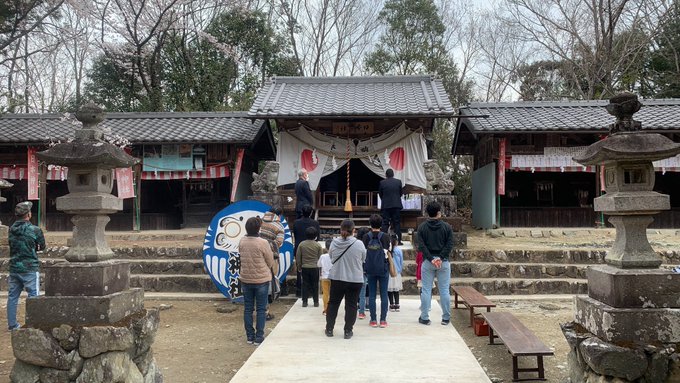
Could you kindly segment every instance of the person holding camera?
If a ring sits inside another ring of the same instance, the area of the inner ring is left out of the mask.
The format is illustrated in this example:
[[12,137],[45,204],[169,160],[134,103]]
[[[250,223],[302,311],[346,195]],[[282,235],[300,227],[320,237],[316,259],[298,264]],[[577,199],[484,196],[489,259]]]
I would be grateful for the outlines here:
[[20,328],[16,318],[18,302],[22,291],[26,290],[29,297],[37,296],[39,292],[39,267],[40,263],[36,252],[44,250],[46,246],[42,229],[30,223],[32,204],[29,200],[16,205],[15,212],[17,219],[9,229],[8,240],[10,253],[9,286],[8,291],[7,310],[8,330],[12,330]]
[[442,311],[441,325],[449,325],[451,313],[450,304],[450,288],[451,268],[448,257],[453,249],[453,231],[447,223],[440,220],[441,216],[441,206],[437,201],[432,201],[425,207],[429,218],[419,226],[417,231],[418,239],[418,249],[423,255],[423,262],[421,266],[422,285],[420,297],[421,301],[419,323],[426,325],[430,325],[429,313],[431,304],[433,281],[436,276],[440,295],[440,304]]

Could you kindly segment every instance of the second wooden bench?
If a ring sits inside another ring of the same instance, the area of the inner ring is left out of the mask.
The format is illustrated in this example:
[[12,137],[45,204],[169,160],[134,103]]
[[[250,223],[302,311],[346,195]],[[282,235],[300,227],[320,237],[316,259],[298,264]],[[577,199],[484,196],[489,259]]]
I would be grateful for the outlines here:
[[[512,356],[513,360],[513,381],[536,380],[545,380],[543,360],[543,356],[551,356],[555,353],[539,339],[511,313],[507,312],[488,312],[483,315],[489,326],[489,344],[499,344],[494,342],[494,338],[500,338]],[[537,360],[537,368],[518,368],[518,356],[536,356]],[[519,379],[519,372],[538,372],[538,378],[531,378]]]

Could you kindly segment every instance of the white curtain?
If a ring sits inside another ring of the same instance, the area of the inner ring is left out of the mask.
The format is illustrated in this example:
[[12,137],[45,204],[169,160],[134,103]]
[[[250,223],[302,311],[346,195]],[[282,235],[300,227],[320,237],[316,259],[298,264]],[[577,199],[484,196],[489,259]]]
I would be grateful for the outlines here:
[[[359,141],[349,140],[349,158],[358,158],[374,173],[384,178],[386,169],[391,168],[395,171],[395,177],[401,179],[404,184],[422,188],[426,188],[426,183],[423,165],[426,159],[426,146],[422,133],[409,130],[406,125],[402,124],[395,129],[378,136]],[[310,178],[309,182],[312,190],[316,190],[321,178],[337,170],[347,162],[348,140],[340,137],[325,135],[302,126],[298,129],[281,132],[277,153],[277,160],[280,164],[278,186],[293,183],[297,180],[297,171],[304,167],[309,172]]]

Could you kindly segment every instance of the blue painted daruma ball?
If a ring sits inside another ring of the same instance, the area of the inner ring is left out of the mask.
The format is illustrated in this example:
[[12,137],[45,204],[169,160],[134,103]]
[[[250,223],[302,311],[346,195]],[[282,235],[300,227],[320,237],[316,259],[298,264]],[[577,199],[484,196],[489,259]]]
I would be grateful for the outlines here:
[[[246,234],[245,223],[250,217],[261,217],[272,208],[268,205],[260,201],[246,200],[230,204],[214,216],[206,232],[203,247],[203,258],[204,266],[214,284],[223,295],[231,299],[237,299],[242,297],[241,284],[239,276],[240,266],[240,254],[238,250],[240,239]],[[283,283],[294,259],[292,238],[289,225],[282,215],[280,219],[285,231],[284,243],[279,250],[279,269],[276,277]]]

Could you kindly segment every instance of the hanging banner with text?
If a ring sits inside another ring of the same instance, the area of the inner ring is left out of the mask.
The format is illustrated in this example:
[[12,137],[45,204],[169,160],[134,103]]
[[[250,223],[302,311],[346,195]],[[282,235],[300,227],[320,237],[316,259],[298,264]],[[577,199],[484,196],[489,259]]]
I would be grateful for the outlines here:
[[232,188],[231,193],[230,202],[234,202],[236,197],[236,192],[238,184],[243,160],[244,152],[244,148],[238,148],[237,151],[237,157],[235,163],[234,170],[234,174],[232,180]]
[[498,169],[498,195],[505,195],[505,181],[506,159],[506,138],[500,138],[499,141],[499,146]]
[[38,162],[35,154],[37,149],[29,147],[27,151],[28,156],[27,159],[27,171],[28,175],[27,179],[28,185],[28,200],[39,200],[39,195],[38,191],[39,187],[39,179]]
[[117,194],[119,199],[125,199],[134,197],[134,188],[133,181],[132,168],[115,168],[115,175],[117,183]]

